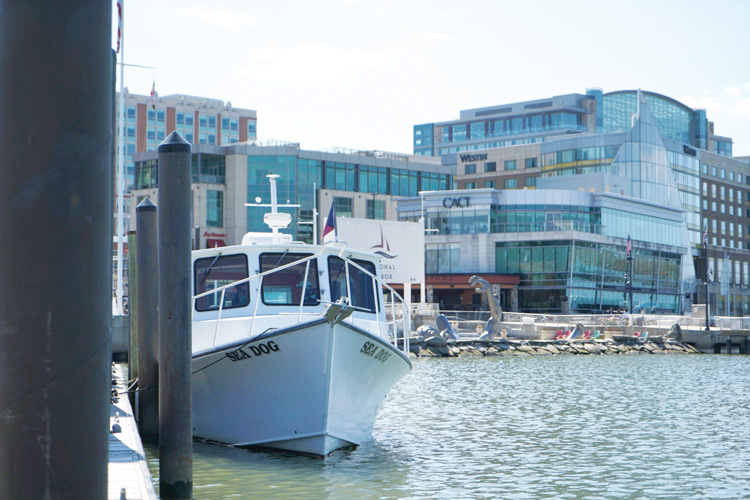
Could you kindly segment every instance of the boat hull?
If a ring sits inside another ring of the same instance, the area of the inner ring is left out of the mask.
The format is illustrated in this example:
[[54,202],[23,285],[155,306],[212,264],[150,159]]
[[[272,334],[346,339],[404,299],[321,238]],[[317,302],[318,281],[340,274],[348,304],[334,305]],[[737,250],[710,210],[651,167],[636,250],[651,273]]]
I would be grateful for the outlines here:
[[370,438],[375,418],[384,398],[393,385],[410,371],[411,363],[405,355],[378,337],[345,322],[332,325],[322,319],[266,333],[255,338],[195,354],[193,358],[193,408],[194,436],[237,446],[259,446],[324,456],[339,448],[360,444]]

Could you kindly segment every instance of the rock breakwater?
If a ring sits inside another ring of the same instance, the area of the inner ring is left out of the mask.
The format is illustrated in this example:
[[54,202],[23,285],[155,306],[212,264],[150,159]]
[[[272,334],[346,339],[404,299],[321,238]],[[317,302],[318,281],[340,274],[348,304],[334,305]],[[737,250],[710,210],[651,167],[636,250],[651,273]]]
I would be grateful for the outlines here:
[[463,340],[452,341],[436,336],[425,339],[418,337],[411,339],[410,352],[414,357],[454,357],[473,356],[477,357],[508,356],[545,356],[568,355],[637,355],[660,354],[701,354],[696,348],[690,345],[671,340],[661,341],[618,342],[611,340],[594,340],[556,341],[504,339],[493,341]]

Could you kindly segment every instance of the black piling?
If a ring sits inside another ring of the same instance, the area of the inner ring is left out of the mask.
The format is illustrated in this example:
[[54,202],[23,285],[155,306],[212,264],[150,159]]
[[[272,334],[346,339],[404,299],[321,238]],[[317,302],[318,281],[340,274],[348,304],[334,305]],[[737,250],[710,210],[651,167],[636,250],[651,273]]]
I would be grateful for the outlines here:
[[191,380],[192,343],[191,334],[191,307],[192,302],[191,283],[191,146],[176,132],[172,132],[158,148],[159,208],[158,214],[159,234],[159,432],[160,494],[163,499],[192,499],[192,403]]
[[99,499],[107,497],[107,479],[112,307],[112,256],[114,56],[111,47],[111,2],[84,0],[75,3],[34,0],[0,0],[0,230],[6,239],[0,247],[0,498]]
[[145,198],[136,208],[137,248],[136,253],[137,285],[134,291],[131,286],[131,293],[135,292],[138,308],[137,312],[138,336],[138,365],[139,369],[138,398],[138,423],[142,440],[146,443],[158,443],[159,421],[158,359],[159,353],[158,347],[159,333],[158,303],[159,299],[158,282],[158,219],[157,206],[151,202],[149,198]]

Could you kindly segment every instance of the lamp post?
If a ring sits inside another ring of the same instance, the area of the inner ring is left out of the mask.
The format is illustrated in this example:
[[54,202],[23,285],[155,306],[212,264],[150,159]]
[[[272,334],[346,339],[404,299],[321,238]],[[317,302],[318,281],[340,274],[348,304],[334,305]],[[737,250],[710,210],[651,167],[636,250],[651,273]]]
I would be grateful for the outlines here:
[[710,302],[709,299],[709,285],[710,279],[713,273],[712,269],[708,268],[708,262],[706,262],[706,268],[705,291],[706,295],[705,314],[706,321],[705,330],[710,332],[709,304]]

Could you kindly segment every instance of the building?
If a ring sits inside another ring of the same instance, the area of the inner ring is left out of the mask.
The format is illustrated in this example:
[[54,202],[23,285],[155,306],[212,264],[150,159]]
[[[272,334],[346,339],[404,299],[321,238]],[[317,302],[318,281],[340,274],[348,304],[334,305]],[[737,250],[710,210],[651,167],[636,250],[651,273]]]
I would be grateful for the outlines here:
[[[239,244],[247,231],[268,231],[262,216],[270,209],[251,205],[270,203],[270,189],[267,175],[273,173],[281,176],[277,181],[278,202],[281,210],[292,214],[292,223],[287,231],[297,240],[313,242],[314,225],[319,236],[331,205],[335,202],[338,216],[394,220],[396,216],[396,198],[418,195],[420,191],[450,190],[453,186],[452,168],[441,165],[439,159],[374,151],[359,151],[339,149],[327,151],[305,151],[296,143],[239,143],[223,145],[196,144],[193,148],[192,162],[193,222],[195,229],[195,248]],[[136,184],[133,193],[139,203],[146,195],[158,204],[158,153],[151,151],[135,155]],[[319,215],[313,217],[315,208]],[[134,205],[130,213],[134,217]]]
[[[191,144],[220,145],[252,141],[257,137],[257,114],[255,110],[236,108],[230,102],[214,99],[177,94],[161,97],[155,91],[154,96],[132,94],[125,88],[124,116],[125,128],[124,133],[125,155],[125,189],[126,193],[135,187],[135,162],[132,155],[149,151],[154,151],[167,135],[176,130]],[[124,214],[130,213],[130,197],[126,194]],[[119,91],[116,95],[116,110],[119,110],[119,100],[120,96]],[[116,128],[116,144],[119,139],[119,128]],[[119,127],[119,114],[115,120]],[[129,224],[127,219],[125,225],[126,231]]]
[[[731,139],[714,135],[714,124],[707,121],[704,110],[693,110],[671,98],[651,92],[622,91],[605,94],[595,88],[584,95],[576,94],[461,112],[461,120],[415,126],[415,153],[442,154],[442,163],[456,166],[458,188],[467,193],[488,189],[521,190],[517,198],[499,198],[496,209],[487,208],[488,221],[472,232],[487,234],[485,255],[503,260],[511,257],[497,249],[538,245],[552,237],[567,253],[568,279],[553,284],[498,261],[482,263],[481,257],[471,257],[462,242],[458,267],[444,266],[445,248],[436,268],[430,253],[444,245],[457,249],[454,236],[444,236],[445,225],[427,217],[427,240],[428,283],[448,282],[464,308],[470,294],[463,275],[478,272],[494,272],[507,307],[515,307],[512,297],[518,297],[518,308],[525,311],[584,312],[628,309],[620,289],[613,295],[611,286],[627,287],[624,271],[617,266],[620,284],[610,282],[602,261],[587,280],[582,278],[572,249],[591,246],[601,252],[621,253],[629,236],[633,249],[633,308],[684,313],[691,303],[705,303],[706,251],[708,258],[710,304],[715,314],[735,315],[750,314],[750,277],[746,271],[750,265],[750,252],[747,247],[750,199],[750,161],[731,157]],[[579,199],[575,205],[544,201],[559,195],[556,190],[582,191],[593,198]],[[562,240],[556,226],[560,222],[592,225],[596,231],[574,231]],[[678,261],[677,288],[647,276],[652,271],[660,276]],[[399,203],[399,217],[408,220],[414,216],[414,200]],[[678,222],[677,236],[662,240],[662,231]],[[702,248],[702,228],[708,228],[708,250]],[[453,199],[471,195],[456,193],[443,199]],[[430,145],[416,139],[432,136]],[[452,224],[452,234],[464,226]],[[513,232],[512,242],[503,234]],[[498,136],[506,141],[497,147]]]
[[[135,166],[134,155],[155,150],[168,134],[176,130],[190,143],[197,144],[218,145],[254,141],[257,133],[257,114],[255,110],[236,108],[230,102],[214,99],[177,94],[161,97],[155,92],[151,95],[142,95],[132,94],[124,88],[124,158],[123,235],[130,230],[130,223],[134,208],[131,203],[131,191],[135,186]],[[115,139],[116,148],[115,166],[119,160],[119,107],[120,93],[116,92]],[[115,242],[113,264],[113,284],[119,280],[117,268],[117,246]],[[127,289],[127,246],[123,250],[123,280]],[[115,194],[113,215],[116,219],[118,211],[118,190],[115,186]],[[116,239],[117,222],[113,224]]]
[[[637,90],[628,90],[605,93],[600,89],[587,89],[586,94],[570,94],[535,100],[466,110],[462,110],[458,120],[422,124],[413,126],[414,154],[440,156],[456,153],[544,142],[551,139],[572,134],[585,134],[627,132],[632,125],[633,116],[637,113]],[[667,96],[651,92],[642,92],[644,97],[657,123],[663,139],[676,141],[694,147],[732,157],[732,139],[714,135],[714,123],[707,120],[705,110],[695,110]]]

